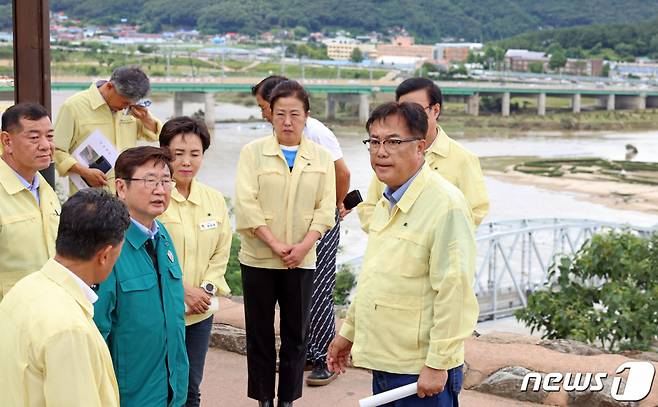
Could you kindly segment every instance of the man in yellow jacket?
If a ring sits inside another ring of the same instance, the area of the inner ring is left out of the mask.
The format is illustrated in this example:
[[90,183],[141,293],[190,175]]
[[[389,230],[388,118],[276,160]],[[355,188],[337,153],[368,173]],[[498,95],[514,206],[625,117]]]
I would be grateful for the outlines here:
[[47,112],[41,105],[30,103],[22,103],[10,107],[2,116],[2,131],[0,138],[3,150],[0,160],[0,301],[18,280],[40,269],[55,252],[55,241],[59,219],[60,205],[58,198],[54,191],[38,171],[49,167],[54,149],[52,124]]
[[106,279],[121,251],[124,234],[130,223],[129,211],[118,199],[101,190],[89,189],[77,193],[63,205],[56,246],[56,255],[45,264],[42,269],[20,280],[0,304],[0,406],[61,406],[110,407],[119,406],[119,392],[109,351],[93,320],[94,303],[98,297],[90,287]]
[[[474,224],[478,226],[489,211],[489,201],[485,184],[478,157],[448,136],[438,124],[443,102],[442,94],[438,86],[429,79],[421,78],[411,78],[402,82],[396,90],[396,100],[400,102],[410,102],[419,104],[423,107],[428,117],[428,121],[425,146],[425,161],[430,169],[440,175],[454,185],[462,192],[472,211]],[[369,227],[370,219],[376,203],[382,196],[385,186],[374,174],[366,198],[357,208],[362,228],[367,234]]]
[[[138,105],[139,100],[147,96],[150,90],[150,83],[146,74],[136,66],[125,66],[115,69],[108,81],[102,80],[92,84],[87,90],[77,93],[65,101],[58,114],[55,124],[55,162],[58,173],[62,176],[77,174],[91,187],[102,187],[108,185],[108,180],[114,177],[113,171],[106,173],[96,168],[91,168],[78,162],[72,155],[78,146],[82,143],[95,131],[100,131],[119,152],[135,146],[138,139],[157,141],[162,124],[148,112],[147,107]],[[70,182],[70,195],[78,189]],[[110,188],[114,187],[110,181]]]
[[371,219],[369,237],[355,296],[339,334],[329,346],[328,365],[332,371],[343,371],[351,353],[355,365],[373,370],[373,392],[378,393],[418,381],[417,394],[396,402],[396,407],[457,405],[462,379],[462,366],[464,362],[464,341],[473,332],[478,316],[478,305],[473,289],[476,249],[470,210],[462,193],[450,183],[432,171],[424,162],[426,114],[418,104],[390,102],[375,109],[366,125],[370,137],[365,142],[369,147],[371,164],[379,180],[385,184],[384,197],[376,203]]

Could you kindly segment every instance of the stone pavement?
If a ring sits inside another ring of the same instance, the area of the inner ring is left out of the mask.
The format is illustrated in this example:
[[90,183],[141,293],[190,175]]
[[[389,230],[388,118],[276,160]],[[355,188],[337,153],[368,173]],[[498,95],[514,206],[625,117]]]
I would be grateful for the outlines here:
[[[206,359],[206,365],[202,387],[202,407],[256,407],[258,403],[246,397],[247,380],[246,357],[238,354],[217,349],[211,348]],[[361,369],[349,369],[347,373],[338,377],[335,381],[324,387],[304,387],[302,398],[293,404],[297,407],[347,407],[358,406],[358,400],[371,395],[371,377],[369,372]],[[466,407],[505,407],[540,406],[536,404],[519,402],[472,391],[463,391],[460,397],[460,405]]]
[[[246,397],[247,379],[246,356],[211,347],[208,353],[202,386],[202,407],[252,407],[258,404],[254,401]],[[324,387],[304,387],[303,397],[294,404],[299,407],[329,407],[358,406],[358,400],[371,395],[371,376],[368,371],[360,369],[350,369],[347,373],[338,377],[335,381]],[[503,407],[532,406],[537,404],[525,403],[472,391],[463,391],[460,397],[461,405],[467,407]],[[236,297],[232,300],[220,298],[220,311],[215,316],[215,322],[229,325],[239,328],[244,328],[244,319],[243,306]],[[278,309],[276,327],[278,332]]]

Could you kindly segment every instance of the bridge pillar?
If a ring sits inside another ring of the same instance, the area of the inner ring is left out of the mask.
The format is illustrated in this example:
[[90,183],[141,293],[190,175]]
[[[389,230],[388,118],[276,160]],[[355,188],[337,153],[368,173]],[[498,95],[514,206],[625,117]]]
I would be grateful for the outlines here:
[[606,110],[610,111],[614,111],[616,106],[615,95],[616,94],[609,94],[607,98],[607,101]]
[[359,116],[359,123],[365,124],[369,118],[370,112],[370,104],[369,95],[366,93],[360,93],[359,96],[359,108],[358,112]]
[[540,116],[545,116],[546,112],[546,93],[539,93],[538,96],[537,114]]
[[173,99],[174,107],[173,109],[174,113],[174,117],[182,116],[183,114],[184,97],[183,93],[179,92],[174,92]]
[[502,101],[501,112],[503,117],[508,117],[510,114],[510,102],[511,96],[509,92],[505,92],[502,96]]
[[641,94],[639,95],[628,95],[630,96],[622,95],[616,96],[617,102],[616,104],[618,108],[623,109],[642,110],[646,109],[646,94]]
[[329,93],[327,93],[326,106],[326,112],[325,116],[327,120],[334,120],[336,116],[336,102],[333,94]]
[[649,108],[658,108],[658,96],[647,96],[646,99],[646,107]]
[[580,113],[581,111],[581,94],[577,93],[572,96],[572,109],[573,113]]
[[475,93],[475,94],[468,96],[466,104],[466,113],[470,115],[477,116],[479,115],[479,108],[480,98],[479,93]]
[[215,104],[214,93],[206,92],[204,95],[204,116],[206,125],[210,133],[214,135],[215,121]]

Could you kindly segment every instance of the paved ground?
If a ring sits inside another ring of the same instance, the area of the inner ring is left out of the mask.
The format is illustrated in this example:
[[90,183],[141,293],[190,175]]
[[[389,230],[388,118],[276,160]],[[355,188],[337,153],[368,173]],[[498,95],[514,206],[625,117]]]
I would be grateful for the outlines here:
[[[206,359],[206,366],[202,388],[202,407],[255,407],[258,403],[246,397],[246,358],[238,354],[211,348]],[[350,369],[346,374],[339,376],[332,384],[322,387],[305,387],[303,397],[294,403],[295,407],[329,407],[358,406],[358,400],[371,395],[371,377],[369,372],[359,369]],[[495,397],[471,391],[463,391],[460,397],[461,406],[470,407],[504,407],[533,406],[536,404],[516,402],[508,399]]]
[[[238,354],[211,348],[208,353],[202,386],[202,407],[254,407],[258,403],[246,397],[247,379],[246,357]],[[295,407],[331,407],[358,406],[358,400],[371,395],[371,376],[369,372],[361,369],[351,369],[345,374],[340,376],[332,383],[323,387],[305,387],[302,399],[295,402]],[[470,407],[504,407],[531,406],[535,404],[517,402],[508,399],[490,396],[473,391],[463,391],[460,397],[461,406]],[[244,319],[243,306],[238,299],[220,298],[220,312],[215,315],[215,321],[238,327],[244,328]],[[479,324],[477,329],[483,333],[498,329],[499,330],[523,333],[528,331],[512,319],[506,319]],[[337,325],[340,326],[341,321],[337,319]],[[278,309],[276,315],[278,321]],[[274,325],[278,328],[278,322]]]

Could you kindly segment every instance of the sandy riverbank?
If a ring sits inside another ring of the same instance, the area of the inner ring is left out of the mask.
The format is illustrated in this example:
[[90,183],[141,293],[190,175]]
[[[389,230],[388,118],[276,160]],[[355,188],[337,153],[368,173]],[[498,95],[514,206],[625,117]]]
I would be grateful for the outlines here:
[[566,174],[561,177],[549,177],[527,174],[514,171],[511,166],[502,171],[486,170],[485,175],[507,182],[525,185],[530,185],[540,188],[556,191],[573,193],[581,199],[590,202],[604,205],[611,208],[637,211],[658,214],[658,187],[650,185],[623,183],[611,181],[596,180],[591,174]]

